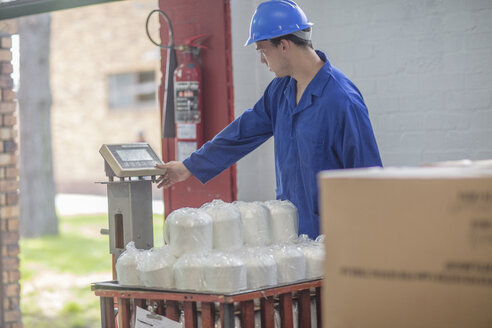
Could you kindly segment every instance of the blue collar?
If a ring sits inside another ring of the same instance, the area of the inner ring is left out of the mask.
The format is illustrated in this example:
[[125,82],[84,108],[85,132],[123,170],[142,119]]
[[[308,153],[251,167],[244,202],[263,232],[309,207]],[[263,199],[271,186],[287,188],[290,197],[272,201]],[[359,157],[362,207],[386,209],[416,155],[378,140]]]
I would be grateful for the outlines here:
[[296,90],[297,81],[291,77],[287,77],[290,79],[284,93],[289,104],[293,110],[293,114],[297,113],[309,107],[312,103],[312,97],[322,95],[324,89],[327,83],[331,76],[332,67],[326,56],[322,51],[316,50],[316,52],[321,59],[326,63],[324,65],[311,81],[305,91],[301,99],[300,103],[296,106],[295,102],[296,100]]

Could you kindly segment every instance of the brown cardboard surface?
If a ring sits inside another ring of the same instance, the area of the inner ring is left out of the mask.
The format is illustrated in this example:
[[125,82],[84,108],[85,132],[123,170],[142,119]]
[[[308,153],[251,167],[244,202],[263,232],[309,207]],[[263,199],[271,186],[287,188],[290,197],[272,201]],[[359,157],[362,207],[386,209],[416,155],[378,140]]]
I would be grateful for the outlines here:
[[322,222],[326,251],[325,278],[323,288],[323,317],[324,327],[379,327],[447,327],[492,327],[492,174],[488,172],[474,173],[460,169],[454,170],[434,168],[427,169],[405,169],[394,171],[382,169],[376,172],[357,170],[351,172],[323,174],[319,176]]

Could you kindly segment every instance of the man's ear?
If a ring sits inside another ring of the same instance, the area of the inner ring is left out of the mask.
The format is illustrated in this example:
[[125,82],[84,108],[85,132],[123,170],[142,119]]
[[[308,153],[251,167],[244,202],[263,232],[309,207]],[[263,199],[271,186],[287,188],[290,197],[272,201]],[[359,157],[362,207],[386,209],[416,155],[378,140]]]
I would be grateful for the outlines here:
[[290,46],[290,45],[289,41],[285,39],[281,39],[280,42],[280,46],[282,51],[284,52],[288,50]]

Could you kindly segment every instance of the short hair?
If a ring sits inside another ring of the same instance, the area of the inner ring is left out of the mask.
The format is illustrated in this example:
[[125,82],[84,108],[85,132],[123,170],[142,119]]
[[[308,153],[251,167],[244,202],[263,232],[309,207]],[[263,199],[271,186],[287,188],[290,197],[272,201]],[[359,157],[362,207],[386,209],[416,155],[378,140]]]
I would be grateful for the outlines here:
[[[274,46],[278,46],[279,45],[281,40],[283,39],[291,41],[295,44],[300,47],[308,47],[314,49],[311,40],[307,40],[299,37],[293,34],[286,34],[288,35],[283,35],[278,37],[272,38],[270,40]],[[309,32],[311,31],[311,27],[309,27],[301,31]]]

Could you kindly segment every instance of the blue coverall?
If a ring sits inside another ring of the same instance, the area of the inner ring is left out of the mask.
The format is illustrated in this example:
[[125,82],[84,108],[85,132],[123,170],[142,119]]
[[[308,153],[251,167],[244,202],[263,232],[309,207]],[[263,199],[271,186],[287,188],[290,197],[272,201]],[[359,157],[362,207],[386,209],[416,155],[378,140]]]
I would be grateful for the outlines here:
[[289,200],[298,208],[299,218],[299,234],[306,234],[311,238],[316,238],[320,234],[318,200],[317,173],[324,170],[361,167],[382,166],[377,145],[364,101],[358,89],[343,73],[329,63],[324,53],[316,51],[319,56],[325,63],[305,90],[298,104],[296,106],[296,80],[290,77],[276,78],[269,84],[260,100],[232,122],[210,141],[182,162],[203,184],[214,177],[260,145],[273,135],[275,152],[276,192],[277,199]]

